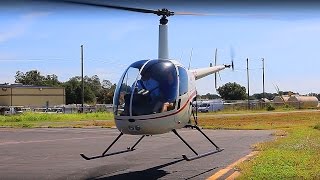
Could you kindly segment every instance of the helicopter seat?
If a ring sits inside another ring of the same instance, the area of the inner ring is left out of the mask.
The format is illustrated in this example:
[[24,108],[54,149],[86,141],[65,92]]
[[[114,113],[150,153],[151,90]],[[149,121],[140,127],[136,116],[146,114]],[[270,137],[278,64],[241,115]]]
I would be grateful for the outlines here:
[[150,95],[149,93],[135,93],[134,95],[133,93],[132,108],[132,115],[136,116],[143,115],[152,114],[153,106]]

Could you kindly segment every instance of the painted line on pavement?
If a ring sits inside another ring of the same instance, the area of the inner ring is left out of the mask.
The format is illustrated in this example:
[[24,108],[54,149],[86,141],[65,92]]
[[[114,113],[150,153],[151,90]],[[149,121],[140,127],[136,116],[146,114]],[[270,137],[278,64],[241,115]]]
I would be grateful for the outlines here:
[[235,162],[226,167],[227,168],[222,169],[208,178],[207,180],[214,180],[219,178],[220,177],[221,177],[228,172],[233,169],[236,165],[240,163],[257,154],[258,152],[259,151],[254,151],[249,154],[241,158]]
[[233,180],[237,178],[241,173],[239,171],[235,171],[235,172],[225,179],[228,180]]

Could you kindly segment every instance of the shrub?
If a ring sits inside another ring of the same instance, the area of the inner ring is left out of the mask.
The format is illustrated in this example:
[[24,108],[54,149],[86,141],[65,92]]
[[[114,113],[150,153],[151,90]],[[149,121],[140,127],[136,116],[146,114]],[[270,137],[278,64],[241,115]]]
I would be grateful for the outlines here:
[[273,105],[268,104],[266,108],[267,111],[271,111],[275,110],[275,107],[271,106]]
[[286,104],[281,108],[284,110],[293,110],[296,109],[292,106],[288,104]]

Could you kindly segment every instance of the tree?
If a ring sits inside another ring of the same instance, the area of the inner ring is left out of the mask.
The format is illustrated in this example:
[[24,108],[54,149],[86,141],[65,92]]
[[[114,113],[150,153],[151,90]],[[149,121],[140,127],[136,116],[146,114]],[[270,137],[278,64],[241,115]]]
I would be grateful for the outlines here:
[[199,97],[202,99],[218,99],[221,97],[215,94],[206,93],[208,94],[204,95],[200,95]]
[[[82,88],[81,77],[77,76],[69,79],[69,81],[65,82],[63,86],[65,87],[66,99],[66,103],[69,104],[81,104],[82,102]],[[88,83],[89,82],[84,81],[84,102],[89,103],[95,102],[95,99],[96,97],[94,93]]]
[[50,75],[48,75],[43,79],[45,87],[46,86],[57,87],[62,85],[62,83],[58,80],[58,76],[57,76],[54,74]]
[[88,85],[93,93],[94,93],[95,97],[98,97],[100,94],[100,92],[102,88],[99,77],[96,75],[95,75],[91,77],[85,76],[84,79],[84,83]]
[[24,73],[20,71],[17,71],[15,77],[15,82],[17,83],[21,83],[24,85],[28,85],[43,86],[47,86],[56,87],[61,85],[61,82],[59,82],[58,78],[56,75],[52,74],[53,75],[42,76],[40,72],[36,70],[31,70]]
[[44,77],[40,75],[40,72],[36,70],[32,70],[25,73],[21,72],[22,71],[17,71],[15,77],[16,80],[14,81],[17,83],[21,83],[25,85],[43,85],[43,81]]
[[108,80],[103,80],[102,83],[102,88],[108,89],[109,87],[110,89],[113,84]]
[[222,86],[217,89],[217,91],[221,97],[222,98],[226,100],[242,100],[246,99],[246,88],[243,86],[234,82],[234,83],[229,82]]
[[[273,98],[279,94],[276,93],[265,93],[265,98],[269,99],[270,100],[275,99]],[[256,93],[252,95],[252,99],[262,99],[263,97],[263,93]]]
[[309,93],[308,96],[313,96],[317,97],[318,100],[320,100],[320,94],[314,93]]
[[98,96],[97,101],[98,102],[104,104],[109,104],[113,102],[113,98],[115,89],[116,88],[116,84],[111,85],[113,84],[111,82],[107,80],[103,80],[102,87],[100,94],[100,96]]

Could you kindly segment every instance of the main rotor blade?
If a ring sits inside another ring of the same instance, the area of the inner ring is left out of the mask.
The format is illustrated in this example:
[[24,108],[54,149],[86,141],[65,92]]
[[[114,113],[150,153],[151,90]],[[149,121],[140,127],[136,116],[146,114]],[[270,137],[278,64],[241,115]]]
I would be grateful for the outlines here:
[[199,13],[185,12],[174,12],[174,15],[185,15],[200,16],[209,16],[212,14],[203,13]]
[[146,13],[151,13],[156,14],[160,11],[156,10],[144,9],[140,8],[136,8],[120,6],[110,5],[103,3],[100,2],[98,3],[83,1],[75,1],[63,0],[62,2],[74,4],[85,5],[99,7],[109,8],[123,10],[135,12]]
[[[201,16],[219,16],[234,17],[238,16],[247,17],[245,16],[252,17],[265,17],[269,15],[263,14],[259,14],[239,13],[203,13],[183,12],[174,12],[164,8],[165,9],[156,9],[158,10],[139,8],[129,7],[113,5],[107,4],[101,1],[84,1],[66,0],[62,0],[60,1],[56,1],[54,2],[59,2],[66,3],[82,5],[93,6],[98,7],[115,9],[142,13],[148,13],[155,14],[159,16],[163,16],[182,15]],[[51,0],[53,3],[54,1]],[[50,0],[46,0],[49,1],[51,1]]]
[[184,15],[201,16],[209,16],[226,17],[250,17],[263,18],[272,16],[272,14],[259,14],[243,13],[200,13],[184,12],[174,12],[174,15]]

